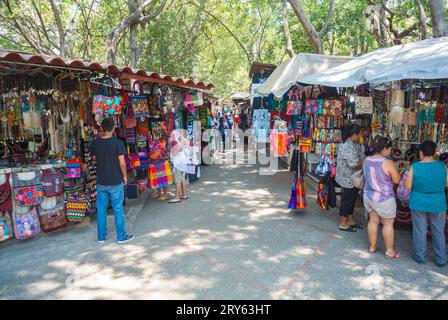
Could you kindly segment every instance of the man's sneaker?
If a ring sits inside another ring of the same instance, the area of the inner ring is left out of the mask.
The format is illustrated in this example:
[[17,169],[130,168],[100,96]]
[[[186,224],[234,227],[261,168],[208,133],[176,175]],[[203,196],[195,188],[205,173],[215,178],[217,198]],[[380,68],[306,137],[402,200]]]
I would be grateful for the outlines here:
[[134,237],[133,235],[127,235],[125,239],[117,242],[120,244],[123,244],[131,241],[135,238]]
[[98,243],[101,244],[105,243],[109,238],[110,237],[106,237],[106,239],[102,240],[98,240]]

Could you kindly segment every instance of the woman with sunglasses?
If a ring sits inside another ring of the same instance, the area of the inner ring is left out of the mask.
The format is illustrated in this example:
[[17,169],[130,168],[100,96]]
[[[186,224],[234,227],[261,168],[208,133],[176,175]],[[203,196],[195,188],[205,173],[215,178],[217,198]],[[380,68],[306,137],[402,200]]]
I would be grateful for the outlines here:
[[392,160],[387,159],[391,156],[392,142],[388,137],[376,136],[372,144],[374,155],[366,158],[363,167],[365,182],[364,194],[363,198],[365,208],[369,215],[368,232],[368,236],[370,244],[369,252],[373,253],[378,250],[377,241],[380,222],[383,225],[382,234],[386,248],[385,253],[385,257],[389,259],[399,258],[400,254],[394,250],[394,224],[397,207],[395,198],[394,185],[400,183],[401,177]]

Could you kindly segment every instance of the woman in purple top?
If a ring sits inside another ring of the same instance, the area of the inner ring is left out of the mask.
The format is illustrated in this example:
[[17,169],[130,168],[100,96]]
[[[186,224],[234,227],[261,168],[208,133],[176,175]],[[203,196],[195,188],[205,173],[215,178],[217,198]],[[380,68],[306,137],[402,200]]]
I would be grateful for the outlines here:
[[365,182],[364,194],[363,199],[366,210],[369,214],[368,234],[370,245],[369,252],[374,254],[378,249],[377,244],[378,232],[380,223],[383,224],[382,234],[386,248],[385,253],[385,257],[390,259],[395,258],[399,258],[399,253],[394,250],[394,223],[396,215],[396,205],[394,189],[394,184],[400,183],[401,177],[392,160],[386,159],[391,155],[392,144],[391,140],[385,137],[377,136],[372,143],[372,147],[375,154],[365,160],[363,167]]

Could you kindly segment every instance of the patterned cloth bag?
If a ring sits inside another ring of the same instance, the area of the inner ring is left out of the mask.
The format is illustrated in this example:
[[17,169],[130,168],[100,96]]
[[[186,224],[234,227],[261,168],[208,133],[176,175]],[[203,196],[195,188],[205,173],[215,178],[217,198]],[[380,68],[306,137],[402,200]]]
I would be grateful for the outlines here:
[[65,201],[65,208],[67,220],[71,223],[75,224],[80,223],[84,220],[89,204],[89,202],[85,195],[81,193],[78,194],[74,193],[67,193]]
[[44,193],[46,197],[52,197],[63,194],[64,192],[63,176],[60,170],[54,169],[47,169],[43,171],[42,178],[42,184]]
[[408,169],[404,171],[400,182],[397,189],[397,196],[400,201],[405,202],[409,202],[410,198],[410,192],[404,185],[406,181],[407,177],[409,173],[409,169]]
[[80,178],[81,176],[81,161],[79,160],[67,160],[66,164],[67,170],[67,178],[71,179]]
[[14,236],[13,233],[13,226],[11,218],[9,213],[7,212],[1,212],[0,215],[0,242],[2,242],[12,238]]
[[142,95],[140,96],[130,96],[130,101],[132,110],[135,117],[149,117],[149,111],[148,96]]
[[10,180],[10,174],[6,174],[5,176],[4,174],[5,184],[4,182],[1,186],[0,184],[0,212],[10,211],[14,208],[13,207],[11,192],[11,188],[9,180]]
[[39,234],[41,230],[40,226],[39,219],[36,207],[18,207],[12,213],[12,217],[14,228],[14,235],[17,240],[23,240],[34,237],[35,235]]
[[25,207],[35,206],[40,204],[43,200],[43,189],[41,179],[41,172],[28,172],[24,173],[13,173],[13,184],[14,198],[18,206]]
[[302,101],[288,101],[287,104],[287,112],[286,110],[287,115],[300,115],[302,110]]
[[142,120],[138,122],[137,127],[137,131],[138,135],[146,136],[150,134],[150,130],[148,121],[146,120]]
[[46,198],[43,202],[38,208],[39,217],[42,230],[47,233],[52,232],[63,229],[68,225],[68,222],[65,214],[64,197],[62,196],[54,196],[56,197]]
[[373,114],[373,98],[371,97],[367,97],[355,96],[355,111],[357,115],[360,114]]
[[166,162],[160,162],[149,166],[149,177],[150,187],[153,189],[157,189],[163,187],[165,187],[173,183],[173,177],[171,167],[169,161],[164,161]]

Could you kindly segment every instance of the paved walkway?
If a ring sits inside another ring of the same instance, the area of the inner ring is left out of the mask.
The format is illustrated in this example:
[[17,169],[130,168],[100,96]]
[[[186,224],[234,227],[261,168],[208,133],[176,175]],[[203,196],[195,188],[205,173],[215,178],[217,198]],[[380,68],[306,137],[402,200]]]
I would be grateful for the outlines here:
[[[315,204],[315,191],[309,190],[309,205],[306,210],[294,212],[287,208],[293,175],[285,169],[272,176],[260,176],[256,165],[215,165],[203,169],[201,180],[190,185],[190,200],[179,205],[143,198],[134,204],[127,216],[129,227],[137,240],[125,245],[115,244],[115,231],[111,220],[109,226],[112,239],[103,245],[96,244],[96,224],[68,232],[41,237],[23,242],[14,241],[0,245],[0,299],[448,299],[448,268],[439,268],[429,261],[426,265],[417,265],[411,258],[411,233],[403,229],[397,232],[397,246],[403,257],[396,261],[386,260],[380,252],[370,256],[366,251],[368,245],[365,230],[354,234],[337,231],[337,211],[321,211]],[[365,226],[366,221],[359,217]]]

